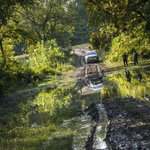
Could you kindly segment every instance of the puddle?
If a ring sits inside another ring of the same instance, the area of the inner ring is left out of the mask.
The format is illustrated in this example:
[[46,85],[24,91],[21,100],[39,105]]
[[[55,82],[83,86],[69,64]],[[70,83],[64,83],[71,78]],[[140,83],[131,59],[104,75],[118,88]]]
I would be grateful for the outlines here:
[[85,144],[85,143],[87,139],[87,138],[90,134],[90,132],[92,128],[93,122],[90,120],[88,115],[85,114],[83,115],[79,118],[78,117],[78,121],[75,126],[75,131],[74,136],[72,149],[75,150],[82,150],[86,148],[84,148]]
[[101,92],[102,96],[102,99],[113,98],[120,98],[128,96],[128,95],[134,97],[132,98],[141,99],[145,94],[149,94],[150,88],[150,68],[145,68],[141,69],[136,69],[129,71],[131,70],[124,70],[124,71],[119,73],[111,74],[105,77],[105,82]]
[[[92,90],[93,92],[89,91],[86,93],[82,94],[82,98],[81,96],[82,102],[82,108],[85,108],[91,104],[92,102],[96,104],[99,111],[99,114],[100,118],[94,136],[93,150],[98,150],[103,149],[108,150],[108,148],[104,140],[105,138],[106,133],[107,119],[106,112],[102,104],[99,103],[101,103],[101,99],[114,98],[120,98],[130,95],[128,96],[133,96],[133,98],[139,99],[146,94],[149,94],[150,88],[150,68],[145,68],[141,69],[129,70],[124,70],[120,72],[112,74],[110,74],[103,78],[103,82],[101,82],[101,80],[97,82],[93,81],[92,86],[102,84],[100,88],[100,89],[96,90],[96,91]],[[92,130],[93,122],[90,120],[88,115],[85,114],[78,118],[78,122],[76,123],[75,130],[73,146],[72,145],[73,150],[82,150],[86,149],[84,147],[89,135],[90,135],[90,131]]]
[[103,105],[102,104],[98,104],[97,106],[97,110],[98,108],[100,118],[98,124],[96,132],[94,136],[94,141],[95,141],[93,145],[93,148],[95,148],[94,150],[104,149],[108,149],[108,148],[105,141],[104,141],[106,134],[107,118],[106,112]]
[[[85,114],[78,118],[78,122],[76,123],[75,128],[74,139],[72,149],[75,150],[85,150],[85,148],[84,147],[87,140],[90,135],[90,131],[92,130],[95,123],[90,118],[90,116],[85,113],[83,113]],[[106,128],[107,124],[106,113],[104,108],[102,104],[98,104],[97,106],[99,113],[100,118],[98,123],[96,131],[94,135],[94,140],[93,147],[95,150],[102,149],[107,149],[107,146],[104,140],[106,133]]]
[[92,91],[101,90],[103,86],[102,79],[103,78],[99,79],[92,79],[89,81],[90,85],[90,89],[94,90]]

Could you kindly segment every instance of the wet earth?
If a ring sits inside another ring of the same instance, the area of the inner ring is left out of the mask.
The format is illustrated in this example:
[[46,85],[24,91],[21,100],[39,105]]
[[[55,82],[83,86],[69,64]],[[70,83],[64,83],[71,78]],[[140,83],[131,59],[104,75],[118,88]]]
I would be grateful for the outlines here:
[[[88,123],[88,125],[82,124],[77,124],[76,128],[80,125],[78,133],[79,135],[82,129],[88,128],[90,131],[89,133],[84,135],[84,144],[81,149],[92,150],[150,150],[150,110],[148,106],[143,102],[130,96],[122,98],[106,98],[102,99],[100,106],[94,103],[94,98],[87,95],[89,99],[90,103],[87,109],[81,110],[76,114],[86,118],[83,120]],[[83,84],[81,91],[80,89],[81,94],[87,93],[91,90],[89,80],[94,79],[101,77],[106,73],[101,70],[102,64],[97,63],[85,64],[84,57],[85,53],[90,49],[87,48],[74,48],[73,50],[76,55],[78,55],[78,68],[71,74],[67,76],[60,76],[66,78],[68,77],[75,78]],[[102,113],[104,108],[106,112],[107,122],[107,127],[104,126],[104,131],[106,127],[105,137],[100,141],[101,146],[97,148],[96,143],[95,138],[95,134],[96,136],[98,130],[101,130],[99,126],[99,120],[102,119],[100,113]],[[4,99],[2,105],[6,105],[10,104],[15,103],[16,99],[17,98],[10,96]],[[76,143],[79,140],[80,141],[78,134],[75,139]],[[148,102],[150,98],[148,95],[144,95]],[[80,150],[80,148],[74,146],[73,150]],[[103,140],[105,143],[101,143]],[[90,117],[90,122],[89,120]]]
[[[106,142],[107,146],[106,148],[101,148],[104,150],[108,150],[106,149],[113,150],[149,150],[150,148],[150,111],[149,107],[142,102],[138,100],[137,100],[131,96],[130,96],[122,98],[104,99],[103,98],[102,102],[106,111],[108,124],[106,130],[107,130],[106,135],[104,141]],[[84,87],[83,85],[82,92],[86,92],[89,90],[89,86],[88,79],[95,78],[100,77],[98,76],[103,76],[103,74],[101,70],[101,65],[95,63],[86,65],[84,62],[84,56],[85,52],[89,49],[74,49],[74,52],[79,56],[79,60],[80,68],[76,71],[78,79],[79,80],[83,81]],[[87,139],[85,143],[84,149],[89,150],[96,150],[93,146],[94,142],[93,138],[96,131],[97,126],[99,118],[98,111],[96,106],[93,102],[88,108],[83,111],[90,115],[91,119],[95,124],[92,127],[90,132],[90,136],[87,136]],[[99,150],[101,149],[96,149]]]
[[103,100],[103,102],[105,109],[107,113],[107,117],[108,123],[106,137],[105,139],[109,149],[113,150],[117,149],[118,150],[149,150],[150,148],[150,124],[149,126],[150,120],[150,109],[143,103],[137,100],[132,97],[125,98],[121,99],[111,99]]

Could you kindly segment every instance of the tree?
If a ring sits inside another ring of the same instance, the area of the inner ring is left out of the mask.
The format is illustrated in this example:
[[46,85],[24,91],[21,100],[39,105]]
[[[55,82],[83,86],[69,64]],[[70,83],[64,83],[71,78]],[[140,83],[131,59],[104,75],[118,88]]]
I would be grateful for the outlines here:
[[[85,0],[84,3],[85,7],[86,7],[89,14],[88,24],[92,27],[101,25],[105,31],[105,32],[94,33],[91,36],[91,40],[93,44],[93,46],[99,47],[103,47],[107,48],[107,47],[103,45],[106,45],[110,47],[113,39],[123,33],[128,34],[133,33],[136,28],[137,27],[142,25],[143,30],[146,26],[146,32],[150,29],[149,27],[150,23],[150,10],[149,12],[150,1],[148,0],[121,0],[123,1],[115,0]],[[99,45],[96,46],[94,41],[100,41]],[[149,36],[149,32],[147,32],[147,38]],[[104,36],[104,33],[107,34]],[[105,41],[104,38],[102,38],[105,37]],[[109,26],[109,31],[108,29]]]
[[117,28],[122,31],[126,31],[131,30],[140,23],[144,21],[147,21],[147,19],[144,12],[149,0],[124,0],[120,1],[116,0],[100,0],[102,1],[96,0],[85,0],[85,6],[87,9],[89,13],[89,25],[92,26],[99,26],[100,23],[101,25],[105,24],[116,27]]
[[[3,66],[6,64],[6,59],[5,52],[3,46],[3,42],[6,37],[11,37],[12,36],[14,32],[11,30],[13,30],[12,27],[8,26],[8,25],[13,19],[14,17],[15,19],[14,12],[14,11],[17,5],[24,8],[28,5],[30,5],[30,6],[34,4],[34,1],[32,0],[27,0],[29,1],[23,0],[7,0],[3,1],[0,1],[0,32],[1,30],[0,39],[0,47],[3,59],[2,67]],[[9,27],[9,31],[8,33],[8,29]],[[8,35],[9,33],[9,36]]]
[[70,38],[72,46],[73,45],[81,44],[89,42],[90,36],[91,33],[98,30],[96,29],[98,28],[93,27],[95,28],[91,28],[87,25],[88,19],[88,13],[86,9],[83,4],[83,0],[74,0],[73,7],[73,9],[71,8],[70,12],[74,9],[74,13],[76,14],[75,22],[76,21],[74,24],[74,30],[72,36]]
[[39,39],[42,40],[46,41],[51,39],[55,39],[55,37],[57,41],[62,44],[63,42],[60,40],[63,39],[65,33],[69,33],[72,28],[74,17],[71,12],[67,11],[69,10],[68,8],[72,5],[69,3],[69,0],[50,0],[48,1],[38,0],[35,5],[31,8],[24,9],[22,12],[22,10],[18,10],[18,16],[19,14],[22,21],[20,21],[20,26],[23,28],[28,28],[28,30],[35,32],[38,36]]

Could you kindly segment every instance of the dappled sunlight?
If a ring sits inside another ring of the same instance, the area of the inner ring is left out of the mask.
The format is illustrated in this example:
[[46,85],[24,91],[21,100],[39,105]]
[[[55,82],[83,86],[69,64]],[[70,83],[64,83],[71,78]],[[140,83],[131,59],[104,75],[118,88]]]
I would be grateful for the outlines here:
[[[20,104],[15,104],[15,106],[17,113],[13,111],[14,114],[10,115],[10,114],[4,116],[0,118],[1,120],[1,126],[0,126],[2,130],[1,135],[1,148],[6,149],[11,147],[12,150],[17,148],[20,149],[20,147],[27,149],[34,149],[36,150],[40,148],[46,142],[48,138],[55,130],[59,131],[59,126],[64,120],[68,119],[77,111],[76,104],[78,100],[80,94],[77,92],[80,88],[80,84],[74,80],[69,80],[63,82],[63,80],[61,84],[54,83],[50,85],[45,83],[46,88],[32,92],[34,91],[31,90],[20,93],[24,99]],[[69,144],[72,136],[73,136],[73,127],[72,125],[69,131],[68,130],[68,135],[65,135],[67,129],[64,129],[64,133],[60,136],[56,137],[56,136],[52,137],[52,141],[58,138],[64,140],[64,144],[67,143]],[[60,145],[56,145],[59,150],[61,146],[61,143]],[[54,84],[58,85],[52,87],[50,86]],[[51,143],[55,145],[54,142]],[[58,79],[58,83],[60,83],[59,81]]]

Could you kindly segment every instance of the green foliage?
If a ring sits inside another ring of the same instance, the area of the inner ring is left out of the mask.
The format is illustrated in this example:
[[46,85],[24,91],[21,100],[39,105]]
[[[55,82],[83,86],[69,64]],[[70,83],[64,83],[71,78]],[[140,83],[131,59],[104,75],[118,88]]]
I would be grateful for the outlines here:
[[21,0],[23,1],[17,0],[11,1],[8,0],[4,1],[0,1],[0,48],[2,55],[3,60],[2,65],[3,68],[6,63],[7,58],[7,54],[5,54],[5,51],[8,51],[3,48],[3,41],[7,40],[4,38],[17,38],[21,35],[24,35],[24,37],[29,37],[25,35],[28,34],[30,37],[31,33],[29,35],[29,32],[25,29],[20,28],[19,29],[17,25],[18,21],[16,18],[16,14],[14,13],[16,10],[18,6],[22,8],[25,8],[27,5],[30,6],[34,4],[34,1],[32,0],[27,1]]
[[92,45],[93,49],[99,50],[101,49],[102,51],[102,49],[106,51],[104,52],[108,52],[110,48],[112,40],[114,39],[112,38],[118,36],[119,33],[117,29],[115,28],[114,27],[114,32],[112,32],[112,27],[111,29],[108,25],[106,28],[100,27],[99,32],[93,32],[90,37],[90,44]]
[[[58,47],[56,42],[54,41],[56,40],[52,40],[44,43],[43,41],[39,42],[35,45],[31,46],[28,50],[29,54],[28,57],[8,57],[7,63],[6,63],[5,67],[2,67],[0,73],[1,77],[0,82],[0,86],[2,87],[2,91],[1,93],[5,94],[8,92],[13,92],[16,90],[20,89],[21,87],[24,88],[27,86],[34,86],[40,81],[44,78],[48,77],[50,78],[55,77],[59,75],[66,74],[74,70],[74,66],[76,65],[76,55],[71,53],[72,50],[69,46],[67,49],[63,50],[62,48]],[[7,53],[10,54],[12,53]]]
[[75,14],[74,10],[70,10],[72,9],[72,3],[74,2],[69,2],[68,0],[64,1],[55,0],[53,1],[40,1],[40,2],[37,0],[35,5],[32,7],[27,7],[29,8],[23,10],[19,9],[17,12],[17,17],[19,20],[19,26],[23,28],[24,29],[28,29],[28,31],[35,33],[36,36],[38,36],[37,42],[39,38],[40,42],[41,40],[48,41],[46,40],[56,39],[57,43],[62,46],[65,47],[66,47],[69,45],[69,41],[68,40],[71,33],[72,35],[72,32],[74,28]]
[[138,0],[132,1],[125,0],[121,1],[115,0],[107,0],[109,1],[101,0],[102,1],[96,0],[84,0],[84,4],[89,14],[88,25],[91,27],[97,27],[101,25],[103,29],[99,30],[101,31],[97,33],[92,33],[91,36],[90,41],[94,49],[101,49],[107,51],[111,50],[109,58],[109,61],[114,62],[121,62],[123,53],[126,51],[129,55],[128,60],[131,61],[133,60],[133,48],[139,52],[140,58],[149,58],[150,54],[148,47],[149,47],[149,31],[150,17],[150,13],[149,8],[150,4],[149,0]]
[[92,33],[90,39],[90,44],[91,44],[93,49],[99,50],[101,45],[101,43],[100,39],[99,34],[96,33]]
[[122,62],[122,56],[124,53],[125,51],[128,55],[128,61],[133,61],[133,50],[136,50],[138,52],[139,58],[137,59],[146,59],[150,58],[150,52],[149,47],[150,45],[148,37],[150,35],[144,34],[144,30],[142,24],[141,25],[137,27],[129,34],[122,33],[117,37],[113,39],[111,44],[112,44],[108,58],[109,61],[112,62]]
[[[113,26],[121,31],[125,31],[130,30],[130,31],[140,23],[146,20],[144,12],[149,0],[129,0],[131,1],[125,0],[120,1],[116,0],[107,0],[109,1],[101,0],[102,1],[96,0],[85,0],[84,4],[86,7],[89,13],[89,25],[92,26],[99,26],[99,24],[104,25],[109,25]],[[148,14],[148,11],[147,12]]]
[[28,50],[30,56],[29,59],[29,65],[31,68],[32,69],[37,71],[37,73],[39,73],[44,70],[48,70],[50,68],[57,68],[58,63],[61,63],[64,58],[64,54],[62,49],[61,48],[57,46],[56,42],[53,40],[49,41],[48,40],[45,44],[43,41],[37,43],[36,46],[31,46]]
[[83,4],[83,0],[75,0],[73,3],[73,8],[70,9],[72,10],[68,10],[72,12],[74,8],[74,12],[76,15],[75,14],[74,25],[74,30],[72,31],[72,35],[69,36],[69,38],[72,46],[73,45],[77,45],[81,44],[88,43],[90,38],[90,34],[95,31],[95,32],[99,30],[96,28],[91,28],[87,25],[88,19],[88,13],[86,9]]
[[[14,103],[5,107],[1,107],[0,112],[1,112],[0,117],[0,127],[1,131],[0,134],[1,138],[0,143],[0,150],[13,149],[11,150],[20,149],[31,149],[35,150],[40,149],[66,149],[72,145],[73,135],[73,130],[74,130],[72,121],[69,122],[67,126],[61,128],[60,124],[66,121],[64,120],[69,120],[73,114],[77,111],[77,107],[74,105],[76,100],[78,100],[79,96],[77,92],[79,89],[79,85],[75,82],[73,83],[67,80],[64,85],[60,85],[57,80],[56,85],[58,86],[52,87],[52,82],[47,84],[49,88],[38,91],[30,91],[23,93],[17,93],[16,99],[17,103]],[[56,145],[56,141],[58,142]]]
[[[10,43],[12,43],[12,40],[8,38],[5,38],[3,42],[3,47],[5,50],[5,56],[7,60],[11,59],[9,58],[13,56],[15,52],[13,51],[14,45]],[[3,62],[3,56],[1,50],[0,53],[0,67]]]

